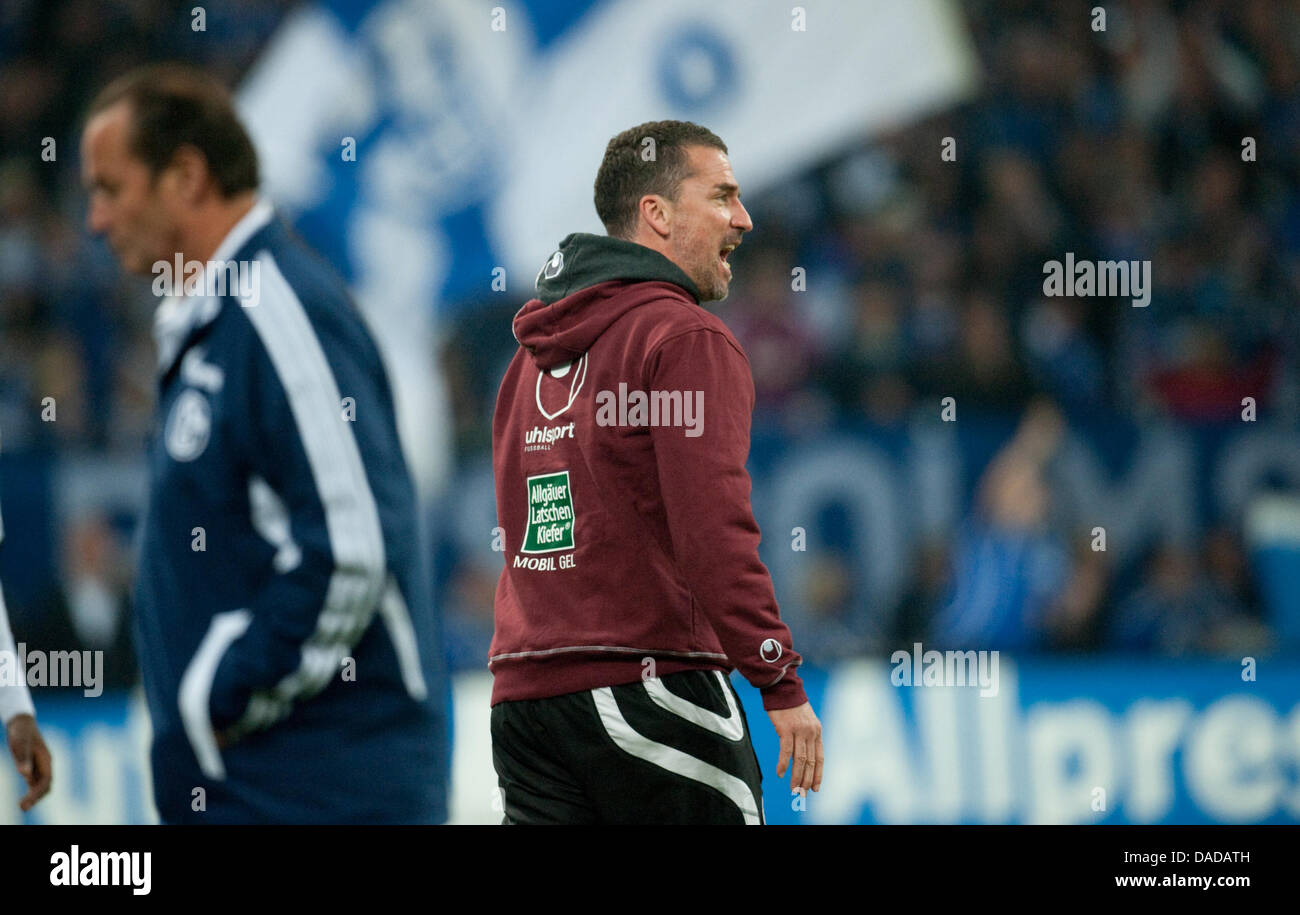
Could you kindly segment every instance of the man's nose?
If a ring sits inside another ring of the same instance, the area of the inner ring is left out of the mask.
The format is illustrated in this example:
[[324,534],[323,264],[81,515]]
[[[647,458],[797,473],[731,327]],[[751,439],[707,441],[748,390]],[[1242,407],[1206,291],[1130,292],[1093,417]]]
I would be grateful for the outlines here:
[[107,228],[108,220],[106,208],[96,201],[92,199],[87,214],[87,228],[94,235],[102,235]]
[[749,215],[741,202],[737,200],[735,213],[733,213],[732,226],[740,229],[745,232],[752,230],[753,225]]

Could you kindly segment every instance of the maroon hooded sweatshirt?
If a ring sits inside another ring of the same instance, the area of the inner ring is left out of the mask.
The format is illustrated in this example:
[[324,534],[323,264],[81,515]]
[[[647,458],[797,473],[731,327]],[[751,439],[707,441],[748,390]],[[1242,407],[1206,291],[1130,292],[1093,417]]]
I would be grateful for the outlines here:
[[500,386],[493,425],[493,454],[499,524],[504,530],[505,565],[495,595],[495,630],[488,663],[495,677],[491,702],[549,697],[693,669],[740,670],[770,710],[795,707],[808,701],[795,669],[801,662],[778,610],[769,573],[757,554],[761,536],[750,506],[751,482],[746,470],[754,389],[749,363],[739,344],[720,319],[700,306],[693,282],[670,260],[643,245],[579,232],[567,237],[537,277],[537,295],[514,316],[513,331],[520,344]]

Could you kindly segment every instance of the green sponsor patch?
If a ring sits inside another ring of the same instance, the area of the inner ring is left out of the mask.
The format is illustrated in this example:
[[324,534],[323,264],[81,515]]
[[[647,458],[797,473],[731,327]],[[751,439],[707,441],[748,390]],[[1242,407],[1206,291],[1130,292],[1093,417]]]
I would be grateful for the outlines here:
[[528,493],[529,518],[521,553],[543,553],[574,548],[574,517],[568,470],[529,477],[526,482]]

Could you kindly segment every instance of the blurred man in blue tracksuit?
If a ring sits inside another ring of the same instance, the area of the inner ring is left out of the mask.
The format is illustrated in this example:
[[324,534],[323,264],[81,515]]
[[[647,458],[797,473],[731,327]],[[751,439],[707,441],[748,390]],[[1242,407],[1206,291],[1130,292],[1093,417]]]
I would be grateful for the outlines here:
[[135,635],[154,731],[152,762],[156,805],[163,822],[441,822],[446,816],[447,688],[417,522],[417,501],[399,443],[392,396],[381,358],[341,279],[286,229],[258,193],[257,156],[223,89],[190,69],[168,66],[133,71],[105,88],[92,105],[82,138],[82,175],[90,196],[89,228],[105,236],[126,271],[154,275],[154,292],[163,297],[154,322],[159,354],[158,418],[150,442],[150,487],[137,588]]

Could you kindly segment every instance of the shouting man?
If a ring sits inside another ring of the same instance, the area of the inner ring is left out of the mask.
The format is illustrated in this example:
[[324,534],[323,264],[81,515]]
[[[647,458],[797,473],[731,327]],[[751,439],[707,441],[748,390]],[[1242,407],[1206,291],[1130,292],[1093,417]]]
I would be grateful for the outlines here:
[[608,236],[574,233],[565,238],[537,276],[537,294],[513,319],[519,348],[500,387],[492,432],[499,525],[504,529],[506,562],[496,593],[491,734],[506,823],[763,823],[761,774],[741,705],[727,675],[735,667],[757,689],[781,742],[778,777],[792,760],[791,788],[819,790],[823,763],[821,729],[795,670],[800,661],[778,612],[770,576],[757,554],[760,534],[751,509],[747,459],[754,387],[746,355],[724,324],[699,303],[726,298],[731,277],[728,257],[752,227],[722,140],[692,122],[662,121],[637,126],[611,139],[595,181],[595,204]]

